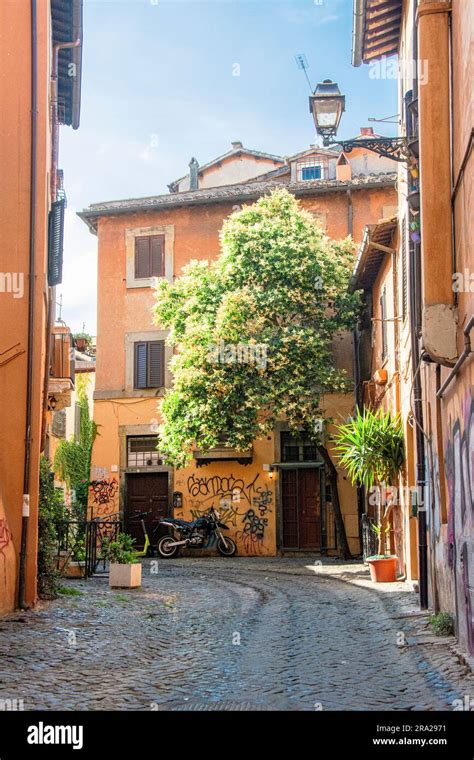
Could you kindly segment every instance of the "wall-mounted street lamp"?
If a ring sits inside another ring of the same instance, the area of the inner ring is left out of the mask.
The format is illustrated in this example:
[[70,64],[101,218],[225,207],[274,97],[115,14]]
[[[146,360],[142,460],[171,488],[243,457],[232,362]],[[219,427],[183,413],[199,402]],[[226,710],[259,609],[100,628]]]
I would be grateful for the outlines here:
[[346,140],[338,140],[330,139],[336,136],[342,114],[345,109],[345,96],[341,93],[337,84],[328,78],[318,84],[309,99],[310,111],[313,116],[317,134],[323,137],[323,146],[339,145],[345,153],[349,153],[355,148],[365,148],[380,155],[402,163],[407,160],[409,156],[406,138],[402,137],[391,138],[387,137],[361,138]]

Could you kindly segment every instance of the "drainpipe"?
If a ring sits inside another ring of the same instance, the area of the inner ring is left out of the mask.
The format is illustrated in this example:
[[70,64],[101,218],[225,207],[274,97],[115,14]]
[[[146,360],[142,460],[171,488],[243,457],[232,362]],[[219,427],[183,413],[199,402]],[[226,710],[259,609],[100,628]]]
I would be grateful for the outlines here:
[[37,23],[36,0],[31,0],[30,6],[31,20],[31,91],[30,190],[29,247],[28,292],[28,337],[27,360],[26,399],[25,424],[25,450],[24,459],[22,520],[19,565],[18,605],[21,609],[25,609],[26,559],[29,516],[31,440],[32,402],[33,367],[33,339],[35,295],[35,263],[36,251],[35,224],[36,210],[37,154]]
[[348,233],[352,238],[353,232],[353,209],[352,192],[349,186],[347,190],[348,206]]
[[41,442],[40,451],[43,452],[45,448],[46,436],[46,418],[48,406],[48,390],[50,374],[52,335],[52,330],[54,322],[55,310],[55,292],[54,288],[46,288],[45,298],[47,302],[47,317],[45,341],[45,368],[43,390],[43,408],[42,421]]
[[[410,300],[410,325],[414,405],[415,435],[417,458],[416,474],[417,486],[417,494],[422,493],[425,497],[426,476],[425,453],[425,445],[423,427],[423,404],[421,374],[421,361],[419,341],[420,326],[418,322],[421,300],[421,279],[417,274],[420,270],[421,248],[415,244],[410,247],[409,276]],[[423,503],[422,509],[418,509],[418,550],[419,572],[419,593],[420,609],[428,609],[428,562],[427,539],[427,520],[426,505]],[[414,73],[413,90],[415,97],[418,97],[418,72],[417,67],[418,45],[418,26],[416,19],[418,0],[414,2],[414,26],[413,45]]]

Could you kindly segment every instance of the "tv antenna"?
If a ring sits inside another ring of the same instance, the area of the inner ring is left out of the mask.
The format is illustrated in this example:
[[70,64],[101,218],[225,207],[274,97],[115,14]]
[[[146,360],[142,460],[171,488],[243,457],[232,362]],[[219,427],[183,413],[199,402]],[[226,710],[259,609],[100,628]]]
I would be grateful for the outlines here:
[[399,113],[394,115],[381,118],[370,117],[369,116],[368,121],[373,122],[398,124],[399,122]]
[[309,66],[305,53],[295,54],[295,60],[297,65],[299,69],[303,71],[309,86],[310,92],[312,95],[313,90],[307,71]]

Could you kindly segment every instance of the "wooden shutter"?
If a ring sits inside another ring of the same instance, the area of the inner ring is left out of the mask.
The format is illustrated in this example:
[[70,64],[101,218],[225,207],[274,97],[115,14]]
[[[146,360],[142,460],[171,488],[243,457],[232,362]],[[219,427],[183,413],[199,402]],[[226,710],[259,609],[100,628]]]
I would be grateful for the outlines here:
[[62,282],[63,254],[64,219],[65,199],[53,202],[49,213],[48,224],[48,285],[55,286]]
[[134,387],[138,389],[153,388],[160,388],[164,386],[164,341],[151,341],[135,343],[134,370]]
[[135,279],[143,279],[153,277],[160,277],[164,275],[164,235],[154,236],[139,237],[135,238]]
[[134,372],[134,388],[147,388],[147,343],[143,342],[135,343]]
[[150,240],[150,268],[151,276],[158,277],[162,277],[164,274],[164,236],[153,236]]
[[135,279],[150,278],[150,237],[137,237],[135,240]]
[[164,384],[164,364],[163,360],[164,350],[164,341],[155,341],[148,344],[148,371],[149,387],[162,387]]

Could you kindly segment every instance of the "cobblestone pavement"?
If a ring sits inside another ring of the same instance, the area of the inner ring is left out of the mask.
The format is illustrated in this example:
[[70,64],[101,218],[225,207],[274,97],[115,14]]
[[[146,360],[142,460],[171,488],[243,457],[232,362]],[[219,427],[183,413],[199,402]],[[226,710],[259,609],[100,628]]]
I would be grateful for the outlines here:
[[312,559],[300,558],[193,558],[143,563],[143,588],[131,591],[109,590],[106,578],[63,582],[82,593],[45,603],[35,610],[0,619],[0,699],[23,699],[25,709],[168,709],[399,710],[453,709],[453,701],[474,694],[472,674],[452,652],[449,643],[424,641],[419,637],[426,632],[426,619],[416,614],[416,598],[404,583],[374,587],[367,580],[367,570],[361,565],[312,565]]

